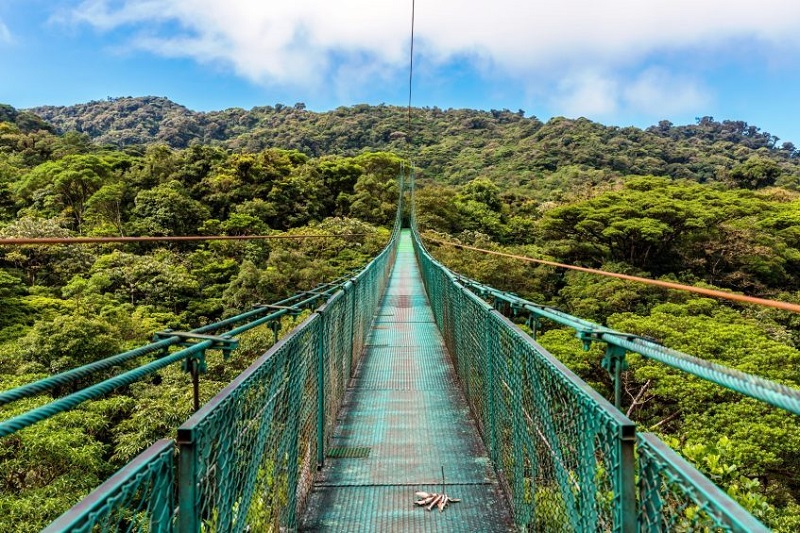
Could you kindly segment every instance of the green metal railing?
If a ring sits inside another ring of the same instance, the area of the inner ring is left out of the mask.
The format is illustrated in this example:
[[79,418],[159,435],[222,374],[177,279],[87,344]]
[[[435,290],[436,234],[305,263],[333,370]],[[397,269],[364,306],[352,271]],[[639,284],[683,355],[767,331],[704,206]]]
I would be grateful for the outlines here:
[[166,439],[155,443],[99,487],[94,492],[47,527],[43,533],[60,533],[66,531],[81,533],[98,532],[167,531],[172,529],[174,508],[174,485],[173,480],[174,440]]
[[[181,360],[196,378],[204,366],[204,356],[207,349],[234,350],[235,336],[258,326],[272,327],[276,343],[179,428],[177,440],[163,440],[151,446],[83,500],[51,524],[47,531],[242,531],[293,530],[324,455],[347,387],[364,347],[364,339],[393,267],[402,214],[399,208],[394,230],[385,249],[356,275],[292,297],[189,332],[165,332],[152,344],[0,394],[0,405],[32,396],[155,352],[164,356],[1,423],[0,438],[148,375]],[[282,340],[276,340],[281,318],[324,303]],[[207,334],[241,322],[245,323],[220,335]],[[186,347],[167,356],[170,346]]]
[[385,288],[395,255],[396,233],[390,244],[364,271],[257,361],[178,429],[180,488],[180,531],[242,531],[247,526],[258,531],[296,528],[299,516],[312,485],[317,467],[323,463],[325,449],[344,395],[345,385],[351,375],[363,341],[357,333],[366,331]]
[[[603,340],[631,346],[630,336],[619,334],[559,312],[545,308],[454,274],[430,256],[415,230],[414,243],[433,310],[483,438],[508,495],[517,525],[533,531],[680,531],[701,530],[750,532],[768,530],[758,521],[653,434],[635,434],[635,424],[477,294],[489,297],[493,304],[507,304],[507,309],[528,309],[537,316],[558,317],[568,325],[580,326],[579,332],[591,332],[582,339]],[[755,390],[783,391],[779,385],[749,375],[746,393]],[[778,405],[794,402],[792,395],[785,395]],[[640,459],[635,465],[634,445]],[[704,361],[703,369],[716,370]],[[639,477],[638,487],[633,487],[636,473]],[[736,373],[727,368],[726,377]]]
[[567,368],[499,313],[457,281],[455,275],[431,257],[415,234],[415,248],[433,311],[492,460],[509,498],[517,525],[532,530],[583,531],[633,531],[635,527],[634,449],[635,425]]
[[[625,358],[627,352],[634,353],[763,402],[800,415],[800,391],[766,379],[689,355],[663,346],[654,340],[617,331],[570,315],[553,308],[537,305],[514,294],[498,290],[462,276],[454,275],[455,280],[508,314],[518,316],[527,314],[527,323],[534,339],[544,319],[572,328],[587,349],[589,343],[598,341],[607,344],[603,365],[614,382],[616,407],[621,407],[622,371],[627,366]],[[639,501],[638,523],[642,531],[663,531],[705,529],[728,531],[756,531],[767,529],[709,480],[652,434],[640,434],[637,440],[639,483],[638,487]]]
[[[617,332],[457,275],[432,258],[414,227],[414,243],[435,316],[452,357],[465,392],[501,479],[506,480],[506,490],[518,525],[530,530],[603,531],[767,531],[766,527],[652,433],[635,434],[635,424],[534,341],[541,317],[572,327],[583,342],[602,341],[608,345],[604,365],[618,384],[626,351],[632,351],[765,402],[798,413],[800,393],[794,389],[660,346],[652,340]],[[527,311],[533,336],[526,335],[497,309],[514,316]],[[614,397],[619,407],[619,386]]]

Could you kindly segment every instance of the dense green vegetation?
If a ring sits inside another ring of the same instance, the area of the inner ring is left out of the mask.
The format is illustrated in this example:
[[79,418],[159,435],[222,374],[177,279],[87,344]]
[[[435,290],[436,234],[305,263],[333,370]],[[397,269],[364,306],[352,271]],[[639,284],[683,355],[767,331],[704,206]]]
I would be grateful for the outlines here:
[[[196,327],[259,301],[273,300],[355,268],[381,247],[393,216],[401,154],[411,154],[418,168],[419,221],[430,236],[616,271],[704,285],[800,302],[800,157],[795,147],[743,122],[700,118],[695,125],[675,126],[665,121],[649,129],[607,127],[584,119],[555,118],[544,123],[521,112],[415,109],[412,133],[406,132],[404,108],[357,106],[316,114],[299,105],[196,113],[162,98],[122,98],[70,107],[20,111],[0,105],[0,236],[243,234],[281,232],[371,233],[373,237],[354,240],[186,245],[19,247],[0,249],[0,390],[140,344],[159,329]],[[495,286],[621,330],[657,338],[665,345],[800,388],[798,318],[787,313],[727,304],[620,281],[540,267],[443,246],[432,246],[434,254],[455,270]],[[763,520],[782,531],[800,530],[800,426],[794,417],[631,355],[625,377],[625,408],[642,429],[656,431]],[[154,440],[167,434],[189,414],[191,393],[186,374],[175,370],[0,441],[0,531],[24,520],[33,530],[58,514]],[[539,340],[604,395],[612,392],[599,345],[584,353],[572,333],[549,325]],[[215,360],[201,382],[207,399],[271,342],[270,335],[251,335],[233,361]],[[1,411],[4,419],[48,399],[42,396]]]
[[255,152],[271,147],[297,150],[309,156],[356,155],[364,151],[389,151],[403,153],[409,150],[421,171],[443,183],[463,184],[477,177],[490,178],[506,192],[523,190],[527,196],[542,200],[563,200],[583,189],[587,195],[596,187],[626,175],[658,175],[704,182],[714,181],[746,183],[766,165],[770,170],[764,178],[795,187],[800,171],[800,155],[792,143],[780,143],[776,137],[742,121],[716,121],[709,117],[700,118],[695,125],[677,126],[665,121],[648,129],[609,127],[584,119],[570,120],[558,116],[545,123],[520,111],[423,108],[412,110],[412,132],[407,132],[407,109],[402,107],[357,105],[324,112],[310,112],[303,104],[266,106],[246,110],[237,108],[205,113],[193,112],[164,98],[147,97],[143,98],[118,98],[67,107],[42,107],[31,110],[51,123],[59,132],[83,132],[98,143],[119,147],[155,143],[180,148],[201,144]]
[[[274,301],[333,279],[362,266],[382,248],[388,238],[387,224],[394,220],[400,159],[388,153],[312,158],[293,150],[267,149],[251,153],[231,152],[219,147],[196,146],[179,151],[160,144],[121,151],[98,146],[80,134],[56,135],[30,114],[7,114],[0,124],[0,237],[49,237],[85,235],[305,234],[363,234],[367,236],[324,239],[107,245],[7,246],[0,250],[0,390],[4,390],[141,345],[165,328],[187,330],[252,307],[253,303]],[[114,395],[38,424],[0,441],[0,531],[38,531],[157,439],[168,436],[191,414],[192,389],[189,377],[177,364],[140,383],[118,390]],[[272,344],[272,332],[256,330],[244,335],[234,357],[224,362],[218,353],[210,358],[208,372],[201,377],[201,397],[205,402]],[[0,418],[6,419],[91,382],[87,380],[2,408]],[[96,381],[122,369],[116,368],[96,377]],[[295,322],[285,318],[284,332]]]

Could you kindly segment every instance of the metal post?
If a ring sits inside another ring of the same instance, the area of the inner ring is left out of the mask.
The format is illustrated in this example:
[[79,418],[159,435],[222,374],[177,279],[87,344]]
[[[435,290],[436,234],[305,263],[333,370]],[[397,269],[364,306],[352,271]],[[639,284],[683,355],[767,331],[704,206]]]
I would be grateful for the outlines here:
[[273,320],[268,324],[273,333],[273,345],[277,343],[279,335],[279,332],[281,328],[281,318],[276,318],[278,319]]
[[324,464],[325,450],[324,451],[325,437],[325,359],[327,349],[327,318],[325,313],[321,311],[316,311],[320,318],[318,328],[319,336],[317,344],[317,385],[318,391],[317,396],[318,400],[317,405],[317,468],[321,469]]
[[[350,372],[348,378],[351,378],[355,372],[356,367],[357,365],[353,358],[357,355],[355,352],[356,335],[355,312],[356,299],[357,295],[358,279],[353,277],[352,281],[351,294],[350,319],[351,328],[350,333]],[[362,341],[359,338],[359,347]]]
[[286,528],[290,531],[294,531],[297,526],[297,487],[299,474],[298,469],[298,459],[300,440],[300,417],[303,388],[303,384],[307,377],[307,373],[311,371],[311,363],[303,360],[297,346],[292,346],[291,350],[286,354],[288,369],[288,386],[289,390],[286,429],[290,436],[286,444],[288,448],[286,452],[287,470],[287,482],[288,490],[286,506],[287,507]]
[[178,527],[180,533],[197,533],[200,529],[200,522],[197,489],[198,485],[197,472],[197,448],[194,429],[179,429],[177,441],[179,446],[179,477],[178,481],[179,501]]
[[485,368],[485,381],[484,381],[486,400],[486,426],[485,430],[486,434],[490,457],[494,464],[496,469],[500,470],[502,465],[499,464],[497,451],[495,427],[495,406],[494,365],[493,352],[491,344],[491,317],[492,309],[487,306],[484,324],[484,346]]
[[198,411],[200,407],[199,378],[199,362],[195,357],[189,360],[192,381],[193,391],[193,410],[194,412]]
[[626,354],[628,350],[615,345],[609,344],[606,348],[604,359],[602,361],[601,366],[608,371],[614,384],[614,405],[618,410],[622,410],[622,371],[627,369]]
[[620,426],[619,440],[620,462],[618,474],[618,486],[620,490],[620,504],[617,510],[617,523],[622,526],[617,529],[625,533],[634,533],[637,529],[637,507],[635,485],[635,467],[634,448],[636,437],[636,425],[631,423]]

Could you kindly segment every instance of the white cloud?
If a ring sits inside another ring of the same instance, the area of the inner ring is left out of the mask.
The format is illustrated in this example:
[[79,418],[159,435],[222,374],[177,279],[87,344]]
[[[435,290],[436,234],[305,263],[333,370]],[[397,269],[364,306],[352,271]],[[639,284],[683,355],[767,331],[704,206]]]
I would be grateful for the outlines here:
[[8,44],[12,42],[13,38],[11,33],[9,29],[1,19],[0,21],[0,44]]
[[[660,53],[688,53],[697,48],[722,51],[732,43],[746,40],[756,43],[766,57],[774,50],[800,50],[800,3],[795,0],[700,0],[546,0],[525,3],[518,0],[435,0],[417,3],[418,60],[434,65],[460,58],[470,58],[479,73],[508,76],[529,85],[556,88],[559,92],[552,100],[570,108],[609,113],[621,106],[686,108],[706,99],[702,87],[662,71],[645,71],[628,87],[621,81],[619,72],[637,70],[647,58]],[[410,3],[369,0],[280,0],[84,0],[71,12],[71,19],[107,31],[124,26],[134,32],[128,45],[162,55],[223,64],[256,83],[295,86],[320,91],[330,84],[346,94],[364,79],[355,72],[399,72],[407,66]]]
[[696,81],[688,77],[675,75],[662,68],[648,68],[631,79],[608,72],[604,73],[592,69],[573,72],[567,75],[557,84],[555,93],[551,98],[551,107],[561,114],[572,117],[583,116],[598,119],[609,118],[622,111],[656,117],[663,117],[690,111],[701,113],[704,106],[710,103],[711,97],[709,90]]
[[607,75],[593,71],[571,73],[558,84],[558,91],[552,99],[554,109],[559,109],[559,113],[569,116],[581,116],[594,117],[610,115],[618,110],[620,103],[618,81]]
[[662,69],[652,68],[645,71],[636,79],[624,87],[621,97],[628,106],[634,110],[653,116],[666,116],[691,110],[700,110],[710,103],[711,97],[708,90],[690,78],[673,75]]

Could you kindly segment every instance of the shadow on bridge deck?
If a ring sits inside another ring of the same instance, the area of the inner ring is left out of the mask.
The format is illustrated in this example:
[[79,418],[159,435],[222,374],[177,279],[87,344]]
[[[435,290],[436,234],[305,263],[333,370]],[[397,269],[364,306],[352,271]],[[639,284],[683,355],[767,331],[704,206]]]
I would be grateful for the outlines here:
[[[512,527],[510,514],[456,378],[425,293],[408,230],[402,234],[395,267],[386,293],[367,339],[366,351],[348,391],[326,463],[314,487],[301,529],[339,531],[509,531]],[[463,501],[449,505],[442,514],[437,510],[429,512],[413,504],[415,491],[441,492],[441,469],[443,465],[447,480],[446,494]]]

